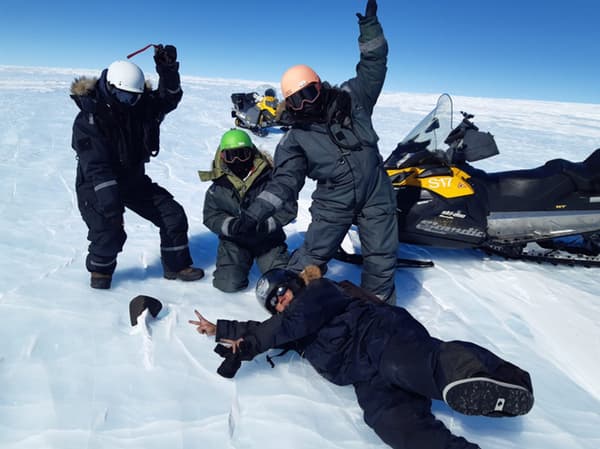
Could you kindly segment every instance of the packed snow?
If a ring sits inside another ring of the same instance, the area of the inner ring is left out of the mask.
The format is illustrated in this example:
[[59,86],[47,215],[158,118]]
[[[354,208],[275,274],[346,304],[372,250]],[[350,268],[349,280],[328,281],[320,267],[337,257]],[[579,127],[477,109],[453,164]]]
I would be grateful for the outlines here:
[[[322,379],[307,362],[291,352],[277,359],[272,369],[262,356],[244,365],[232,381],[215,373],[221,359],[213,352],[214,340],[200,335],[188,322],[196,308],[209,319],[266,319],[267,313],[255,301],[253,287],[260,273],[253,267],[250,288],[235,294],[224,294],[211,286],[217,240],[202,223],[202,204],[208,184],[200,182],[196,170],[209,168],[221,134],[232,127],[230,93],[253,90],[266,82],[183,77],[184,97],[178,109],[167,116],[162,128],[161,152],[146,168],[151,177],[172,192],[188,213],[191,250],[196,266],[206,269],[207,277],[191,284],[162,278],[157,228],[128,211],[124,217],[128,240],[120,256],[111,291],[91,290],[84,262],[87,250],[86,229],[77,208],[74,186],[76,160],[71,145],[71,126],[77,110],[68,93],[71,81],[77,74],[98,75],[96,70],[0,67],[0,253],[0,445],[3,449],[198,448],[386,448],[364,421],[352,387],[338,387]],[[454,432],[485,448],[595,449],[600,447],[600,290],[597,269],[561,267],[503,260],[474,250],[448,250],[402,245],[398,256],[434,260],[435,268],[397,270],[398,300],[438,338],[472,340],[530,371],[537,403],[528,415],[510,420],[462,416],[436,401],[432,411]],[[475,114],[475,123],[496,136],[501,154],[475,165],[488,170],[531,168],[556,157],[579,161],[600,145],[600,105],[455,97],[455,122],[461,109]],[[373,116],[382,154],[386,157],[410,129],[434,106],[438,95],[383,92]],[[135,328],[129,324],[128,301],[140,293],[156,297],[165,305],[156,320],[148,316]],[[308,210],[313,184],[309,181],[300,195],[298,219],[286,227],[290,249],[299,247],[310,219]],[[360,282],[360,268],[332,260],[328,276]],[[273,152],[282,132],[253,140],[263,151]]]

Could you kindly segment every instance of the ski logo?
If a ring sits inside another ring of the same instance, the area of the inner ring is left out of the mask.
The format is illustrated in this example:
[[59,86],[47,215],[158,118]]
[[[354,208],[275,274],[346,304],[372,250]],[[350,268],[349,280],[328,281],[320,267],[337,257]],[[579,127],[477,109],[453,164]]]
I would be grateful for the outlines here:
[[452,186],[452,178],[450,177],[437,177],[435,178],[429,178],[427,181],[431,189],[447,188],[451,188]]
[[466,214],[461,212],[462,211],[453,211],[445,210],[440,213],[439,216],[441,218],[453,220],[455,218],[464,219],[466,218]]
[[261,280],[260,278],[256,287],[256,296],[262,300],[263,301],[265,300],[269,289],[269,283],[266,279],[261,277]]

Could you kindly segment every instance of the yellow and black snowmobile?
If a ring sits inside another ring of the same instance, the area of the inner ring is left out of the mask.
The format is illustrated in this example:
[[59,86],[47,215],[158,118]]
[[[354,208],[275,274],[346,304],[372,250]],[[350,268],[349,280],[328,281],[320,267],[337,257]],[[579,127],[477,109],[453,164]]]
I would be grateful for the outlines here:
[[277,119],[277,108],[279,104],[275,90],[271,87],[267,87],[261,90],[265,93],[261,94],[257,92],[243,93],[233,93],[231,96],[233,106],[231,114],[234,119],[235,126],[247,129],[259,136],[263,137],[268,134],[269,128],[278,126]]
[[490,173],[475,168],[469,163],[499,154],[493,135],[479,130],[472,121],[473,115],[462,112],[462,122],[452,130],[452,99],[444,93],[433,110],[399,145],[385,161],[385,168],[396,192],[399,228],[399,240],[403,242],[445,248],[477,248],[509,258],[545,261],[557,264],[600,266],[600,149],[595,150],[584,162],[572,162],[562,159],[551,160],[538,168]]

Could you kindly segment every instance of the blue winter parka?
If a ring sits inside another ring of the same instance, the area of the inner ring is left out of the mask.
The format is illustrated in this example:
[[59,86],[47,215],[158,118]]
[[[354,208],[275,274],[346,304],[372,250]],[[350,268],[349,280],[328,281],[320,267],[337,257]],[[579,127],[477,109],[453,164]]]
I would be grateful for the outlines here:
[[416,322],[405,309],[391,306],[379,301],[348,294],[340,285],[326,278],[322,278],[309,282],[308,286],[296,295],[289,306],[281,313],[275,315],[263,322],[218,320],[216,340],[244,338],[240,348],[240,359],[248,361],[271,348],[295,349],[325,378],[338,385],[346,385],[371,379],[378,372],[380,359],[388,341],[398,332],[402,332],[408,338],[419,338],[428,333],[419,325],[413,330]]

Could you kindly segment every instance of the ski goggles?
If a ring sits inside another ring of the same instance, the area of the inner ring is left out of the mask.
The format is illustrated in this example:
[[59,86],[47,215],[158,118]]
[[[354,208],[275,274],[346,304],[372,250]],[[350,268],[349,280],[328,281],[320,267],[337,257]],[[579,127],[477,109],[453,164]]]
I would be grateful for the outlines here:
[[227,149],[221,151],[221,157],[225,163],[233,163],[237,161],[241,162],[245,162],[249,160],[252,156],[253,152],[253,147],[239,147],[241,148]]
[[142,93],[131,92],[119,89],[113,85],[111,85],[111,93],[116,100],[125,105],[134,106],[140,100]]
[[275,295],[276,298],[285,294],[288,289],[288,287],[286,286],[279,286],[275,291],[274,295]]
[[296,92],[286,98],[286,104],[290,109],[298,111],[302,109],[305,104],[311,104],[315,102],[319,97],[321,92],[321,83],[316,83],[316,82],[308,85]]
[[271,297],[269,299],[269,304],[274,310],[278,303],[278,299],[279,297],[284,295],[288,289],[288,287],[286,286],[279,286],[273,293]]

